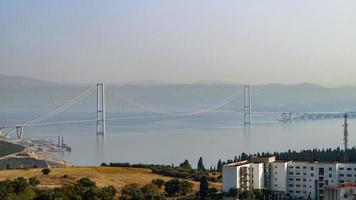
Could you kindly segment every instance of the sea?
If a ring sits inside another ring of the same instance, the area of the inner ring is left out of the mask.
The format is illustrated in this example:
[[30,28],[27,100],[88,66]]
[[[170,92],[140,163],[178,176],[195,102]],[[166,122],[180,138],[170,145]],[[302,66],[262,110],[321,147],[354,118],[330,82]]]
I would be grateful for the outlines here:
[[[309,149],[316,148],[335,148],[343,146],[343,119],[305,120],[286,122],[276,120],[280,117],[280,113],[270,113],[252,114],[252,122],[250,126],[244,126],[242,114],[232,112],[212,113],[196,116],[164,116],[151,118],[148,113],[129,113],[119,112],[117,113],[108,113],[107,118],[128,118],[126,119],[107,121],[106,136],[96,136],[96,122],[65,124],[29,127],[24,127],[24,137],[32,139],[51,139],[56,141],[58,136],[64,137],[64,143],[70,145],[73,151],[69,152],[52,153],[57,157],[65,160],[75,165],[96,166],[102,163],[119,162],[150,164],[172,164],[176,165],[188,159],[194,167],[197,163],[202,156],[205,167],[215,167],[219,159],[224,161],[235,157],[243,152],[247,153],[268,152]],[[17,124],[41,115],[43,113],[16,111],[18,112],[0,112],[0,120],[2,124]],[[95,113],[75,112],[59,116],[45,122],[66,121],[84,119],[95,119]],[[353,146],[356,142],[356,120],[352,119],[349,122],[349,145]],[[10,129],[5,129],[13,138],[17,135]],[[135,118],[137,116],[142,118]]]

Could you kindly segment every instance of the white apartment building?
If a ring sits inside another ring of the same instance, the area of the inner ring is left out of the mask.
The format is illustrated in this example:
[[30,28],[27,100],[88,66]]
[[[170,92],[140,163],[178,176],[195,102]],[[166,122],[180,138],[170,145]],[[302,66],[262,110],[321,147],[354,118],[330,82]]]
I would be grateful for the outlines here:
[[326,186],[324,189],[324,197],[325,199],[340,200],[355,200],[356,198],[356,183],[342,183],[344,184],[332,185]]
[[276,161],[274,156],[270,156],[268,157],[251,158],[251,160],[228,164],[223,167],[223,191],[227,192],[231,188],[239,188],[243,190],[258,188],[258,189],[267,188],[272,190],[276,199],[281,199],[287,196],[296,199],[306,199],[309,197],[316,200],[324,199],[324,190],[325,186],[351,182],[356,182],[356,163],[311,162],[289,161]]

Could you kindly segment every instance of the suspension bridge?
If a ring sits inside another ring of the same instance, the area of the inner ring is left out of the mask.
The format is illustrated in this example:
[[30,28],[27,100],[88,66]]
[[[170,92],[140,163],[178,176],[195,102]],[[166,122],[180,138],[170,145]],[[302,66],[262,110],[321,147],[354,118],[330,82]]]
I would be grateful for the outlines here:
[[[236,91],[234,93],[215,104],[197,111],[187,112],[169,112],[165,111],[138,103],[126,97],[121,96],[128,104],[153,114],[148,116],[134,116],[124,117],[106,118],[105,83],[99,83],[94,86],[90,87],[80,94],[59,107],[51,111],[40,116],[20,124],[12,125],[0,125],[0,129],[12,129],[16,130],[17,139],[22,139],[25,127],[34,127],[67,124],[78,124],[91,122],[96,124],[96,135],[106,135],[106,122],[120,120],[130,120],[162,118],[168,118],[194,116],[203,116],[208,114],[221,108],[242,95],[243,94],[243,104],[244,125],[251,125],[251,86],[244,86]],[[67,121],[43,122],[61,113],[70,109],[74,105],[88,96],[88,95],[96,93],[96,119],[73,120]]]
[[[185,117],[196,116],[201,116],[208,115],[215,111],[217,111],[243,95],[243,100],[242,104],[243,112],[235,112],[243,115],[243,122],[245,126],[249,126],[251,123],[252,106],[251,91],[251,86],[247,85],[239,88],[229,96],[212,105],[211,105],[199,110],[188,112],[170,112],[138,103],[131,99],[120,94],[120,98],[130,105],[153,114],[153,115],[118,117],[106,118],[106,95],[104,83],[97,83],[96,85],[88,88],[77,96],[55,109],[49,112],[23,123],[12,125],[0,125],[0,129],[11,129],[16,131],[17,138],[19,139],[23,138],[24,128],[29,127],[36,127],[54,125],[56,125],[90,123],[96,123],[96,135],[106,135],[106,122],[120,120],[135,120],[144,119]],[[82,119],[65,121],[45,122],[47,120],[59,114],[68,110],[91,94],[96,95],[96,118],[92,119]],[[299,116],[306,117],[312,117],[329,118],[341,116],[341,113],[336,113],[328,112],[323,113],[305,112]],[[293,113],[287,112],[277,112],[282,114],[281,121],[287,121],[292,119]],[[272,113],[270,112],[253,112],[253,114]]]

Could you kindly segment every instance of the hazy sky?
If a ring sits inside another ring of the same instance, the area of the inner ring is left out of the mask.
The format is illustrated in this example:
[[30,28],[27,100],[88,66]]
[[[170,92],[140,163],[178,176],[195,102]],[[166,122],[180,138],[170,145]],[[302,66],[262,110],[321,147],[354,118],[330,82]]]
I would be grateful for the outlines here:
[[195,0],[128,0],[84,1],[66,0],[50,1],[34,0],[28,1],[0,0],[0,74],[11,74],[29,76],[46,80],[80,82],[91,82],[95,81],[118,82],[145,80],[155,80],[169,82],[190,82],[198,80],[218,80],[253,84],[266,83],[288,83],[311,82],[329,85],[348,84],[356,85],[356,0]]

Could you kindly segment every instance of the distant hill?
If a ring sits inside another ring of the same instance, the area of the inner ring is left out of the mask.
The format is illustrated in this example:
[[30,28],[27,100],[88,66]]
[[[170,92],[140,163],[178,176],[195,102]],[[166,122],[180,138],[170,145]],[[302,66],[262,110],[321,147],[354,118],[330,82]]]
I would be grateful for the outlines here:
[[[122,111],[143,111],[134,107],[133,104],[138,104],[167,111],[182,112],[202,109],[215,104],[229,96],[242,88],[242,84],[223,83],[207,81],[202,81],[198,83],[188,84],[168,84],[152,81],[145,81],[143,82],[133,82],[123,85],[107,85],[108,108],[111,112]],[[253,110],[262,111],[352,111],[356,110],[356,88],[349,86],[333,88],[328,88],[320,85],[307,83],[293,85],[275,84],[257,85],[252,87],[252,98]],[[18,112],[35,111],[42,112],[49,111],[63,104],[67,101],[75,97],[92,85],[86,84],[68,84],[48,82],[30,78],[14,76],[8,76],[0,75],[0,110],[4,112],[14,111]],[[94,94],[76,106],[75,104],[73,111],[93,111],[95,108],[95,97]],[[242,94],[239,98],[223,107],[223,109],[235,111],[242,111],[243,103]]]
[[0,140],[0,158],[4,156],[20,152],[24,150],[24,147],[19,145],[4,141]]

